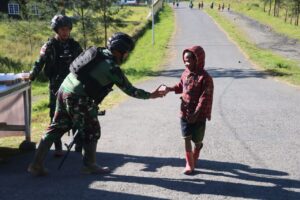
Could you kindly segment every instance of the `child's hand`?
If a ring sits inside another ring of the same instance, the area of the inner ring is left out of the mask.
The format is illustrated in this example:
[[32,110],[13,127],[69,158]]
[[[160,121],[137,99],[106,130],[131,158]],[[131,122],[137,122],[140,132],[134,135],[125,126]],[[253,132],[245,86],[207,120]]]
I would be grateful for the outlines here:
[[150,98],[155,98],[162,97],[166,95],[165,89],[163,88],[167,87],[163,84],[161,85],[153,92],[151,94]]
[[158,89],[160,91],[164,93],[165,96],[170,90],[171,89],[164,84],[163,84],[159,86]]

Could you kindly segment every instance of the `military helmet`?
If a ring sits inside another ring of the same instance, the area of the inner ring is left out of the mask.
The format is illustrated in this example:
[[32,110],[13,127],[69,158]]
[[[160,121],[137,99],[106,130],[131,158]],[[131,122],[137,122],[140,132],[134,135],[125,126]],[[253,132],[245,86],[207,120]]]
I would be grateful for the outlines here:
[[118,52],[124,53],[132,51],[134,47],[134,42],[130,36],[126,34],[121,32],[116,32],[118,33],[115,33],[109,38],[107,42],[107,46],[110,51],[115,50],[120,51]]
[[57,32],[58,28],[65,27],[70,27],[68,28],[72,29],[72,23],[71,19],[67,16],[59,14],[60,15],[56,15],[52,18],[51,23],[51,27],[53,31]]

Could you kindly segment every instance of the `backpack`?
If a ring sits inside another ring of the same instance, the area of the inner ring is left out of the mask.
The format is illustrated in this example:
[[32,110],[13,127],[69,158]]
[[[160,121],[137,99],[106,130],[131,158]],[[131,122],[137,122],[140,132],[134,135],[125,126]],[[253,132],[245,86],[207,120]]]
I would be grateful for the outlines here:
[[81,53],[70,65],[70,72],[72,72],[76,77],[77,79],[79,74],[85,74],[91,70],[95,64],[107,58],[109,58],[103,54],[101,50],[103,48],[99,47],[100,48],[94,46],[90,47]]
[[97,80],[90,76],[90,71],[92,71],[97,64],[98,63],[106,59],[112,59],[112,57],[110,56],[105,55],[102,51],[104,48],[92,46],[93,47],[90,47],[86,50],[81,53],[70,65],[70,72],[75,75],[75,76],[83,85],[85,91],[87,95],[93,99],[96,103],[97,104],[101,103],[101,102],[104,98],[112,89],[113,83],[104,86],[100,84]]

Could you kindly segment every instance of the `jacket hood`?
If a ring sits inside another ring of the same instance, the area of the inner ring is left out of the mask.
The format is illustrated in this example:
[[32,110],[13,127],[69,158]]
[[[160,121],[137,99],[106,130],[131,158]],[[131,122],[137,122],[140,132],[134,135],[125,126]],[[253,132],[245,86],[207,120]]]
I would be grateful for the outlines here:
[[183,51],[182,58],[183,60],[185,52],[190,51],[188,52],[192,52],[196,58],[197,62],[197,66],[194,72],[196,72],[194,73],[200,72],[204,69],[205,61],[205,53],[204,49],[200,46],[192,46],[194,47],[188,48]]

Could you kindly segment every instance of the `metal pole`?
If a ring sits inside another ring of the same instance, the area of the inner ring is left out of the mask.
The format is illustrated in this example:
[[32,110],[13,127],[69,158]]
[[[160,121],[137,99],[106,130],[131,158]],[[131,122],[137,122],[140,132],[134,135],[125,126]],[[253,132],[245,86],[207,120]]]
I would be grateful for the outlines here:
[[25,139],[28,143],[29,142],[31,141],[30,128],[30,122],[31,124],[30,120],[31,116],[30,117],[31,113],[30,114],[31,110],[31,100],[29,94],[30,96],[30,87],[24,91],[23,94],[24,111],[24,115],[25,131]]
[[155,42],[154,33],[154,0],[152,0],[152,44],[153,46]]

